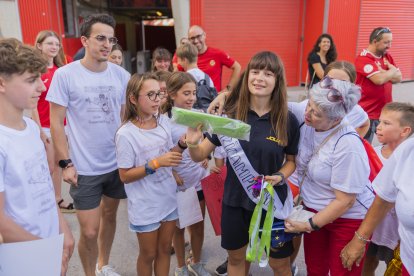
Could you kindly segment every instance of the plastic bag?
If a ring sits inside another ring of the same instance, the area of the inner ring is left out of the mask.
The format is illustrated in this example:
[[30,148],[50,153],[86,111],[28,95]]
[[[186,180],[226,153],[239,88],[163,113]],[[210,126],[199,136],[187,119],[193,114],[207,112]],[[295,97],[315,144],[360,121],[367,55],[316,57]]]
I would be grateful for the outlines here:
[[217,134],[226,136],[238,139],[243,140],[249,141],[250,133],[251,126],[241,121],[237,120],[210,114],[192,111],[190,110],[173,107],[172,110],[172,117],[173,121],[179,124],[187,126],[194,128],[201,124],[203,125],[202,131],[207,132],[211,134]]

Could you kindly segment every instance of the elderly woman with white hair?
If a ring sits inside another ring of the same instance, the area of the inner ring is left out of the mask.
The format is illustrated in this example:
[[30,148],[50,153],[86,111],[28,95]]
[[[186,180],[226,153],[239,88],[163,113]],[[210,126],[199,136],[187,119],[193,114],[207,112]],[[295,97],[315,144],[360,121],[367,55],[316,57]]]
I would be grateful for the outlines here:
[[357,103],[361,95],[359,87],[347,81],[336,80],[326,77],[320,83],[313,86],[310,92],[310,98],[306,108],[305,117],[305,123],[301,128],[301,134],[299,146],[299,153],[296,158],[296,169],[299,177],[300,197],[303,201],[304,207],[316,214],[306,222],[286,221],[286,232],[307,232],[304,236],[305,260],[307,267],[307,275],[361,275],[361,267],[354,267],[351,272],[344,268],[339,257],[341,250],[354,236],[374,198],[369,179],[370,168],[367,155],[364,147],[354,128],[348,124],[344,117]]

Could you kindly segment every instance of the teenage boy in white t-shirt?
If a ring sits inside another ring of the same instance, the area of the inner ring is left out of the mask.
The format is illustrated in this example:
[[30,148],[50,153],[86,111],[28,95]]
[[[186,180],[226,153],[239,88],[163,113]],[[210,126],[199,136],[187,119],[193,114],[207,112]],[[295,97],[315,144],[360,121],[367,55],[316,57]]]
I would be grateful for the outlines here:
[[64,233],[64,245],[62,259],[62,275],[65,275],[69,260],[72,254],[74,246],[73,236],[57,206],[54,197],[54,191],[47,160],[44,146],[40,138],[40,131],[36,123],[30,119],[23,116],[24,109],[32,109],[36,107],[41,93],[45,91],[45,87],[40,77],[46,70],[46,62],[41,55],[32,48],[22,44],[14,39],[0,40],[0,231],[6,243],[35,240],[54,236]]
[[[87,17],[81,27],[81,41],[85,49],[85,57],[58,69],[55,73],[47,97],[50,103],[51,127],[52,137],[59,163],[63,171],[63,179],[71,185],[70,194],[73,198],[81,230],[78,248],[84,271],[87,276],[93,275],[118,275],[109,264],[110,252],[116,228],[116,215],[120,199],[126,198],[124,187],[120,180],[117,168],[114,137],[121,123],[121,117],[125,100],[125,93],[130,74],[118,65],[107,62],[112,46],[118,42],[114,35],[115,21],[111,16],[104,14],[97,14]],[[67,120],[67,142],[64,129],[64,120],[65,116]]]

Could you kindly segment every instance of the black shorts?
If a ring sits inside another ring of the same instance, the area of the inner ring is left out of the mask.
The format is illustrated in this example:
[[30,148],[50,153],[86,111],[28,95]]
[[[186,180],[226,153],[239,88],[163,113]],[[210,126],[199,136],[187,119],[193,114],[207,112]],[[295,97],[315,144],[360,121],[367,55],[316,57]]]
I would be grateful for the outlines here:
[[[229,250],[236,250],[241,248],[247,245],[249,241],[249,230],[250,222],[253,212],[245,209],[241,207],[232,207],[222,203],[222,211],[221,226],[222,230],[221,239],[221,245],[224,249]],[[292,241],[288,241],[290,242],[285,242],[283,246],[276,248],[271,248],[270,253],[270,258],[280,259],[292,256],[294,250]],[[262,214],[262,220],[264,220],[264,216]]]
[[381,261],[385,261],[387,264],[393,259],[394,255],[394,250],[391,249],[385,246],[378,245],[372,242],[371,242],[368,247],[366,254],[366,256],[373,256],[377,258],[377,259]]
[[198,192],[197,190],[197,194],[199,202],[204,201],[202,200],[206,200],[205,199],[204,195],[203,190],[199,190]]

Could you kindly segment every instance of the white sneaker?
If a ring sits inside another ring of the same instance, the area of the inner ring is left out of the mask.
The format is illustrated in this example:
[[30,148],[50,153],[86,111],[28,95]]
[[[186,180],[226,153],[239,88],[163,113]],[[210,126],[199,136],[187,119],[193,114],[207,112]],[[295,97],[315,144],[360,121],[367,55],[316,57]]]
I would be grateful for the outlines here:
[[98,264],[96,264],[96,268],[95,273],[96,276],[121,276],[121,275],[117,273],[113,267],[109,265],[106,265],[101,268],[101,270],[98,269]]
[[196,276],[211,276],[211,274],[205,269],[204,265],[199,262],[194,264],[192,263],[188,264],[188,270]]
[[189,276],[189,272],[187,267],[185,266],[184,266],[180,268],[177,267],[175,270],[175,276]]

